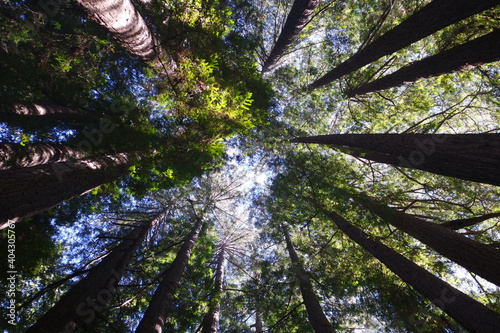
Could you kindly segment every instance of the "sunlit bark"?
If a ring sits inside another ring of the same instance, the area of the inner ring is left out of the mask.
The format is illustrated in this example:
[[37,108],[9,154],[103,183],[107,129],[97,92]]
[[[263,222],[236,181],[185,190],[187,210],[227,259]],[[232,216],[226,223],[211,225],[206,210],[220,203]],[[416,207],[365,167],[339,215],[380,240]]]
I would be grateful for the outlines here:
[[295,0],[282,30],[277,40],[263,66],[262,72],[266,72],[272,70],[276,65],[279,60],[290,47],[294,41],[298,38],[300,33],[303,29],[310,21],[315,9],[316,9],[320,2],[319,0]]
[[130,0],[75,0],[88,11],[90,17],[110,31],[118,42],[131,53],[138,56],[155,67],[164,71],[169,76],[174,78],[177,74],[177,67],[174,61],[162,47],[159,40],[154,36],[141,15],[136,9]]
[[89,273],[74,286],[46,313],[31,327],[26,332],[46,333],[63,332],[76,332],[85,328],[92,327],[92,323],[97,313],[105,309],[116,292],[117,286],[122,276],[137,248],[140,246],[152,225],[159,223],[163,220],[168,210],[164,210],[158,216],[151,220],[143,222],[141,226],[136,227],[123,237],[123,240],[106,255],[102,261],[91,269]]
[[431,301],[470,332],[488,332],[492,333],[496,332],[500,326],[500,317],[498,314],[427,271],[377,240],[351,224],[341,216],[334,212],[328,211],[325,212],[340,229],[348,236],[380,261],[409,285],[413,287],[418,292]]
[[484,36],[440,53],[413,63],[379,79],[356,88],[347,93],[349,97],[356,96],[383,90],[398,86],[425,78],[434,77],[449,73],[466,69],[488,63],[494,62],[500,60],[500,29]]
[[500,4],[499,0],[434,0],[400,24],[387,32],[329,72],[311,84],[309,88],[314,89],[325,85],[374,61],[401,49],[446,27],[465,18]]
[[25,145],[9,143],[0,143],[0,169],[5,169],[36,166],[36,165],[74,160],[82,157],[82,154],[78,151],[67,146],[61,146],[46,144],[33,144]]
[[0,228],[5,228],[8,220],[17,222],[27,217],[34,215],[57,205],[65,201],[82,194],[96,187],[114,180],[128,173],[129,168],[138,156],[135,154],[120,153],[112,155],[104,155],[72,161],[45,164],[32,167],[7,170],[0,171]]
[[195,243],[203,226],[203,220],[199,217],[197,221],[178,252],[176,257],[168,269],[164,273],[161,281],[157,288],[139,325],[136,330],[136,333],[153,333],[151,332],[161,333],[173,301],[175,293],[187,264]]
[[291,259],[293,270],[296,275],[299,282],[300,289],[308,316],[309,323],[310,323],[316,333],[333,333],[335,331],[331,324],[325,315],[313,288],[312,284],[306,272],[300,263],[298,256],[295,250],[288,231],[283,225],[282,229],[285,236],[286,244],[289,255]]
[[350,154],[377,162],[386,163],[407,168],[417,169],[456,178],[500,186],[500,134],[492,133],[485,134],[339,134],[297,138],[291,142],[327,144],[333,145],[341,151]]
[[75,110],[67,107],[53,104],[35,103],[18,103],[16,104],[4,104],[0,105],[0,121],[6,122],[10,124],[21,124],[24,122],[36,122],[51,123],[68,122],[83,121],[84,112]]

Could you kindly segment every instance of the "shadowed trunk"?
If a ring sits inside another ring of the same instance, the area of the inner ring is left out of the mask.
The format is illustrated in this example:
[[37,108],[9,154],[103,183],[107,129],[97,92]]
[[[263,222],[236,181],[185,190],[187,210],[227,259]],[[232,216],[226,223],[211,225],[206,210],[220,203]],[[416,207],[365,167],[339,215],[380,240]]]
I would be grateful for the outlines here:
[[104,27],[111,32],[116,40],[128,51],[133,54],[138,56],[146,62],[150,63],[154,67],[163,71],[171,78],[177,77],[178,73],[177,66],[175,62],[162,47],[160,43],[149,28],[141,15],[136,9],[130,0],[95,0],[91,1],[83,0],[75,0],[88,11],[90,18]]
[[0,169],[20,168],[25,167],[30,167],[43,164],[59,162],[63,162],[76,159],[81,158],[82,154],[78,151],[67,146],[61,146],[46,144],[31,144],[24,146],[13,143],[0,143]]
[[282,229],[285,236],[287,250],[291,259],[293,270],[298,279],[301,293],[307,311],[309,323],[310,323],[316,333],[331,333],[336,332],[325,315],[313,288],[312,284],[305,270],[301,265],[287,229],[282,225]]
[[434,77],[449,73],[500,60],[500,29],[486,35],[435,55],[413,63],[379,79],[356,88],[347,93],[349,97],[366,94],[395,87],[425,78]]
[[356,194],[346,190],[337,189],[345,195],[350,197],[389,224],[410,235],[437,252],[453,261],[472,272],[495,284],[500,286],[500,250],[494,248],[489,245],[475,241],[448,228],[438,224],[422,220],[405,213],[399,212],[370,198],[365,193]]
[[0,105],[0,122],[6,122],[12,125],[22,125],[28,123],[54,124],[64,122],[68,123],[83,122],[88,121],[88,114],[83,111],[74,110],[63,106],[52,104],[31,103],[19,104],[6,104]]
[[255,317],[255,321],[256,321],[254,325],[253,325],[255,328],[255,333],[263,333],[264,331],[264,327],[263,325],[261,312],[258,310],[256,310]]
[[439,225],[443,226],[456,230],[467,227],[475,225],[492,218],[499,217],[500,217],[500,213],[490,213],[484,215],[470,218],[453,220],[442,223]]
[[461,179],[500,186],[500,134],[489,133],[485,134],[339,134],[308,137],[293,139],[291,142],[327,144],[333,145],[342,151],[360,157],[383,163],[387,163],[397,166],[421,170]]
[[294,41],[298,38],[300,33],[310,20],[313,15],[315,9],[316,9],[320,2],[319,0],[295,0],[286,20],[285,24],[275,44],[263,66],[262,72],[264,73],[273,69],[279,60],[290,47]]
[[143,223],[140,227],[136,227],[123,237],[119,245],[113,248],[108,255],[104,257],[101,262],[91,269],[89,273],[66,293],[59,301],[30,328],[26,331],[36,333],[75,332],[90,327],[97,313],[105,309],[110,302],[116,292],[117,286],[123,274],[136,250],[141,244],[153,224],[154,225],[162,222],[168,210],[165,210],[152,220]]
[[213,291],[212,292],[212,297],[209,304],[209,308],[208,313],[204,316],[202,324],[202,333],[217,333],[218,331],[220,312],[220,305],[223,288],[224,284],[225,270],[224,263],[225,265],[225,249],[224,244],[220,250],[219,254],[217,258],[217,263],[216,272]]
[[6,228],[8,219],[17,222],[27,217],[34,215],[80,195],[96,187],[114,180],[127,174],[129,168],[138,156],[137,154],[120,153],[112,155],[104,155],[72,161],[47,164],[32,167],[0,171],[0,218],[1,228]]
[[498,327],[500,327],[500,317],[497,313],[463,293],[444,281],[435,276],[382,243],[351,224],[341,216],[335,212],[325,211],[325,214],[330,217],[335,224],[350,238],[366,250],[380,261],[409,285],[440,308],[464,327],[471,332],[493,333],[498,331]]
[[372,62],[401,49],[442,29],[465,18],[500,4],[500,0],[434,0],[400,24],[387,32],[329,72],[311,84],[308,89],[314,89],[325,85]]
[[190,256],[195,243],[203,226],[203,220],[199,217],[193,228],[187,237],[169,268],[164,272],[163,277],[152,298],[144,315],[135,332],[138,333],[153,333],[151,332],[161,333],[176,291],[188,262]]

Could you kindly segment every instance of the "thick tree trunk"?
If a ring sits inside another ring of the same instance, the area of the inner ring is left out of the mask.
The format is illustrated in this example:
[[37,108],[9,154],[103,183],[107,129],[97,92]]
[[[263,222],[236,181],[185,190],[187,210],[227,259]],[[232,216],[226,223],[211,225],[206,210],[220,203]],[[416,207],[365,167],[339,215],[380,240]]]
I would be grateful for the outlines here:
[[27,123],[52,124],[64,122],[68,123],[81,122],[88,120],[88,115],[81,111],[77,111],[63,106],[51,104],[29,103],[21,104],[6,104],[0,105],[0,122],[6,122],[13,125],[22,125]]
[[193,228],[187,236],[187,237],[169,268],[164,272],[163,277],[153,296],[143,317],[136,330],[136,333],[153,333],[151,332],[161,333],[176,291],[188,262],[190,256],[195,243],[203,226],[203,220],[199,217]]
[[500,4],[499,0],[435,0],[383,35],[332,70],[311,84],[309,88],[314,89],[325,85],[372,62],[407,46],[465,18]]
[[500,217],[500,213],[490,213],[488,214],[483,214],[485,215],[470,218],[453,220],[442,223],[439,225],[443,226],[456,230],[467,227],[475,225],[492,218],[499,217]]
[[350,197],[365,207],[374,214],[378,216],[386,222],[417,239],[437,252],[453,261],[472,272],[495,284],[500,286],[500,250],[494,248],[489,245],[478,242],[464,236],[448,228],[438,224],[422,220],[405,213],[399,212],[370,198],[365,194],[355,194],[345,190],[341,190],[345,195]]
[[335,331],[325,315],[313,288],[312,284],[306,272],[300,263],[299,259],[294,247],[287,229],[282,225],[283,234],[284,232],[288,252],[291,259],[293,270],[298,278],[300,289],[307,312],[309,322],[316,333],[333,333]]
[[176,63],[174,61],[162,47],[157,39],[149,28],[141,15],[136,9],[130,0],[75,0],[86,9],[92,19],[110,31],[118,42],[127,50],[131,53],[138,56],[145,61],[153,65],[153,67],[164,70],[169,77],[173,78],[177,76],[178,72]]
[[57,162],[63,162],[76,159],[81,158],[82,154],[78,151],[67,146],[59,146],[47,144],[32,144],[24,146],[19,144],[7,143],[0,143],[0,169],[4,169],[28,167]]
[[298,38],[300,33],[310,20],[315,10],[321,1],[317,0],[295,0],[282,30],[273,48],[263,66],[262,72],[264,73],[273,69],[279,60],[290,47],[294,41]]
[[361,246],[380,261],[409,285],[440,308],[464,327],[471,332],[493,333],[498,331],[498,327],[500,327],[500,316],[495,312],[461,292],[452,286],[427,271],[390,248],[378,241],[351,224],[337,213],[327,211],[325,212],[346,235]]
[[225,270],[224,263],[225,265],[225,249],[224,244],[220,250],[219,254],[217,258],[217,263],[216,272],[212,297],[210,301],[208,313],[204,316],[202,324],[202,333],[217,333],[218,331],[220,312],[220,307],[221,297],[223,289],[224,284]]
[[434,77],[449,73],[466,69],[488,63],[494,62],[500,60],[500,30],[497,30],[484,36],[416,62],[400,69],[393,73],[369,83],[363,85],[348,92],[349,97],[366,94],[395,87],[424,78]]
[[353,155],[372,160],[376,162],[387,163],[397,166],[422,170],[438,174],[476,182],[486,183],[500,186],[500,134],[489,133],[487,134],[346,134],[325,135],[293,139],[292,142],[327,144],[334,145],[340,150]]
[[133,255],[144,239],[152,225],[159,223],[163,220],[167,213],[166,209],[152,220],[143,223],[143,225],[136,227],[124,236],[120,244],[111,250],[109,254],[98,264],[81,280],[74,286],[45,314],[31,327],[26,331],[36,333],[75,332],[90,327],[97,313],[105,309],[106,305],[109,304],[120,280]]
[[112,181],[128,173],[129,168],[138,156],[130,153],[120,153],[112,155],[104,155],[72,161],[47,164],[32,167],[0,171],[0,229],[7,227],[7,219],[16,222],[41,212],[72,198],[80,195],[98,186]]

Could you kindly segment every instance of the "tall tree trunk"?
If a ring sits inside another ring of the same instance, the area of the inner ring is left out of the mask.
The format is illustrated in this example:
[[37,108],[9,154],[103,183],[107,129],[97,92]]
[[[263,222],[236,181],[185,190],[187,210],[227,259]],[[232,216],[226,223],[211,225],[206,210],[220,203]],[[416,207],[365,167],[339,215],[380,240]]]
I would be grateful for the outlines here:
[[0,143],[0,169],[20,168],[25,167],[30,167],[43,164],[59,162],[63,162],[76,159],[81,158],[82,154],[78,151],[67,146],[61,146],[46,144],[32,144],[24,146],[20,144],[10,143]]
[[261,313],[258,308],[255,313],[255,324],[253,325],[255,328],[255,333],[264,333],[264,327]]
[[[500,186],[500,134],[492,133],[485,134],[339,134],[308,137],[293,139],[292,142],[327,144],[336,146],[339,150],[377,162],[387,163],[397,166],[422,170],[456,178]],[[350,148],[355,148],[354,152]]]
[[195,243],[203,226],[203,219],[198,217],[197,221],[187,237],[169,268],[163,273],[163,277],[152,298],[145,313],[136,330],[136,333],[153,333],[151,332],[161,333],[170,308],[174,298],[174,295],[180,282],[181,278],[186,267]]
[[315,10],[321,1],[317,0],[295,0],[286,20],[285,24],[275,44],[263,66],[262,72],[264,73],[273,69],[276,65],[278,61],[291,46],[294,41],[298,38],[300,33],[309,22]]
[[500,217],[500,213],[490,213],[488,214],[483,214],[485,215],[470,218],[453,220],[442,223],[439,225],[443,226],[456,230],[467,227],[472,226],[492,218],[499,217]]
[[218,331],[220,312],[220,306],[221,298],[223,290],[225,273],[225,260],[226,250],[223,244],[222,245],[217,258],[217,262],[214,286],[212,293],[212,297],[209,304],[209,308],[208,313],[204,316],[202,324],[202,333],[217,333]]
[[316,333],[331,333],[336,332],[325,315],[317,297],[315,294],[312,284],[306,272],[300,263],[298,256],[293,246],[288,230],[282,225],[283,234],[284,232],[288,252],[291,259],[293,270],[297,277],[299,282],[300,289],[307,312],[309,322]]
[[372,62],[407,46],[463,19],[500,4],[500,0],[434,0],[400,24],[387,32],[329,72],[311,84],[309,88],[314,89],[325,85]]
[[161,223],[169,210],[164,210],[158,216],[151,220],[143,223],[140,227],[136,227],[123,237],[121,243],[112,249],[108,255],[98,264],[81,280],[74,286],[45,314],[31,327],[26,331],[37,333],[72,332],[77,332],[81,329],[91,327],[97,312],[104,310],[106,306],[111,300],[116,291],[117,286],[124,272],[136,250],[140,245],[152,226]]
[[500,29],[486,35],[419,61],[417,61],[390,74],[374,81],[363,85],[352,90],[346,94],[350,97],[370,93],[395,87],[424,78],[434,77],[480,65],[493,62],[500,60]]
[[131,53],[138,56],[146,62],[150,63],[153,67],[164,70],[169,77],[173,78],[177,77],[178,69],[175,62],[162,47],[159,41],[148,27],[142,16],[136,9],[130,0],[75,0],[87,10],[91,19],[95,21],[110,31],[118,42],[127,50]]
[[4,104],[0,105],[0,122],[6,122],[12,125],[22,125],[27,123],[52,124],[64,122],[71,123],[88,121],[88,116],[85,112],[72,109],[60,105],[40,103],[18,103],[16,104]]
[[405,213],[399,212],[370,198],[365,193],[355,194],[346,190],[338,189],[345,195],[350,197],[386,222],[417,239],[434,250],[472,272],[495,284],[500,286],[500,250],[494,248],[489,245],[478,242],[464,236],[448,228],[438,224],[425,221]]
[[32,167],[0,171],[0,229],[5,228],[8,220],[16,222],[46,210],[74,197],[78,196],[96,187],[114,180],[128,173],[129,168],[139,154],[125,153],[118,153],[111,155],[104,155],[72,161],[52,163]]
[[500,325],[500,316],[495,312],[455,288],[427,271],[377,240],[370,236],[351,224],[336,212],[324,211],[346,235],[361,246],[380,261],[409,285],[440,308],[459,323],[466,329],[472,332],[492,333],[497,332]]

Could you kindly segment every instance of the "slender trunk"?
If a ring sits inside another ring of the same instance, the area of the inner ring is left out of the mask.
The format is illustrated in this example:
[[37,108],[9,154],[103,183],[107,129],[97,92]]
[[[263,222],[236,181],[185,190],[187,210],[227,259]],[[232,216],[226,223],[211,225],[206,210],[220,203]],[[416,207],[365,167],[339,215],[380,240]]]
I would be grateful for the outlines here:
[[170,308],[174,298],[174,295],[179,284],[184,271],[186,267],[195,243],[203,226],[203,220],[199,217],[193,228],[187,237],[169,268],[164,272],[163,277],[153,296],[143,317],[136,330],[136,333],[153,333],[151,332],[161,333]]
[[202,333],[217,333],[219,324],[221,298],[224,284],[225,270],[224,263],[225,265],[225,249],[224,244],[220,250],[219,254],[217,258],[217,263],[215,279],[212,297],[210,301],[208,313],[204,316],[202,324]]
[[176,63],[174,61],[162,47],[159,41],[148,27],[142,16],[136,9],[130,0],[96,0],[92,1],[84,0],[75,0],[87,10],[91,19],[97,22],[111,32],[116,40],[127,50],[131,53],[138,56],[146,62],[150,63],[156,68],[165,70],[167,75],[172,78],[176,77],[178,72]]
[[305,270],[301,265],[287,229],[282,225],[282,229],[285,236],[286,244],[292,264],[293,270],[298,278],[300,289],[307,312],[309,322],[316,333],[331,333],[336,332],[325,315],[313,288],[312,284]]
[[261,312],[257,309],[255,315],[255,323],[254,325],[255,329],[255,333],[264,333],[264,329]]
[[455,288],[427,271],[398,253],[354,226],[337,213],[326,211],[325,214],[329,216],[340,229],[350,238],[361,246],[380,261],[409,285],[440,308],[464,327],[471,332],[493,333],[498,331],[498,327],[500,327],[500,316],[495,312]]
[[483,214],[485,215],[470,218],[453,220],[442,223],[439,225],[446,227],[456,230],[467,227],[472,226],[492,218],[499,217],[500,217],[500,213],[490,213],[488,214]]
[[363,157],[378,162],[387,163],[397,166],[422,170],[434,173],[466,180],[490,184],[500,186],[500,134],[492,133],[485,134],[340,134],[316,136],[295,139],[291,142],[328,144],[334,145],[341,150],[350,154],[351,150],[343,147],[355,148],[353,155]]
[[77,159],[82,157],[82,154],[78,151],[67,146],[61,146],[46,144],[32,144],[24,146],[20,144],[6,143],[0,143],[0,169],[4,169],[28,167],[51,163],[62,162]]
[[47,164],[32,167],[0,171],[0,229],[6,227],[8,220],[16,222],[46,210],[72,198],[80,195],[96,187],[114,180],[127,174],[129,168],[138,156],[137,154],[123,153],[119,153],[112,155],[104,155],[72,161]]
[[133,255],[144,239],[152,225],[159,223],[163,220],[167,213],[167,210],[165,210],[152,220],[146,222],[130,231],[123,239],[120,244],[113,248],[110,252],[101,262],[91,269],[89,273],[66,293],[59,301],[30,328],[26,332],[46,333],[63,332],[76,332],[91,327],[97,313],[105,309],[106,305],[110,302],[121,278]]
[[500,0],[434,0],[400,24],[387,32],[329,72],[311,84],[309,88],[314,89],[325,85],[374,61],[401,49],[446,27],[463,19],[500,4]]
[[416,62],[400,69],[393,73],[369,83],[363,85],[348,92],[349,97],[370,93],[395,87],[424,78],[434,77],[449,73],[466,69],[488,63],[494,62],[500,60],[500,30],[497,30],[484,36]]
[[430,247],[439,253],[474,273],[495,284],[500,286],[500,250],[494,248],[489,245],[478,242],[464,236],[448,228],[438,224],[422,220],[405,213],[399,212],[370,198],[365,194],[355,194],[348,191],[339,189],[343,193],[356,201],[381,218],[386,222],[417,239],[424,244]]
[[263,66],[262,72],[264,73],[270,71],[275,67],[277,62],[291,46],[294,41],[298,38],[300,33],[309,22],[315,10],[321,1],[318,0],[295,0],[282,30],[273,48]]

